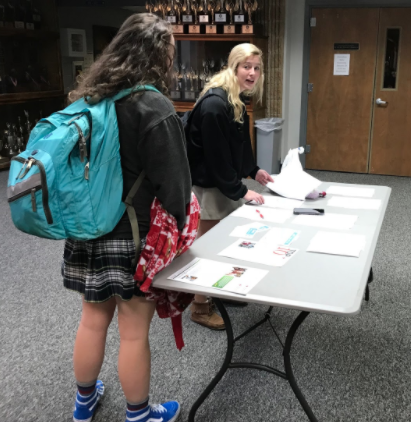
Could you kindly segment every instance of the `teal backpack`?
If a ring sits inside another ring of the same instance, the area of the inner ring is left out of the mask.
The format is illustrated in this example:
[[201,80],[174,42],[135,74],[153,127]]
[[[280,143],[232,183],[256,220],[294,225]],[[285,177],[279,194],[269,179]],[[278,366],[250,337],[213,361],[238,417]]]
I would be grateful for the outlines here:
[[[136,90],[148,90],[160,92],[152,86],[148,85],[121,91],[114,97],[105,99],[94,105],[87,104],[82,98],[61,111],[39,121],[32,131],[25,151],[12,158],[9,175],[7,193],[13,222],[18,229],[26,233],[49,239],[62,239],[87,240],[97,238],[112,231],[126,210],[126,206],[134,227],[137,222],[131,201],[145,175],[142,173],[127,197],[126,204],[122,202],[123,184],[120,156],[119,132],[115,107],[115,102]],[[133,235],[135,242],[139,231],[137,226],[137,235],[133,227]]]

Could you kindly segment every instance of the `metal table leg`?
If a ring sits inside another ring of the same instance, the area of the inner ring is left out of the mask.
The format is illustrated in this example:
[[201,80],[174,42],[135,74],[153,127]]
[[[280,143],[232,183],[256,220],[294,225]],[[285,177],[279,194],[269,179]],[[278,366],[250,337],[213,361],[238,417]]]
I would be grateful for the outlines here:
[[318,422],[300,389],[297,384],[292,370],[290,354],[291,350],[292,342],[297,330],[309,314],[309,312],[301,312],[293,323],[287,335],[283,351],[285,373],[279,370],[265,365],[247,362],[232,362],[234,343],[268,321],[273,329],[281,345],[282,344],[270,320],[272,307],[266,312],[264,318],[234,339],[232,325],[229,316],[223,304],[220,299],[214,297],[214,301],[225,323],[227,338],[227,349],[224,361],[219,371],[204,391],[192,406],[189,415],[189,422],[194,422],[196,413],[198,409],[206,399],[222,378],[228,369],[246,368],[266,371],[289,381],[291,388],[299,401],[310,422]]
[[224,306],[220,300],[216,298],[213,299],[224,321],[227,337],[227,349],[225,358],[221,368],[213,379],[204,391],[196,401],[193,405],[190,411],[189,416],[189,422],[194,422],[195,415],[198,409],[208,396],[222,378],[229,367],[233,356],[234,340],[233,332],[231,322],[227,312]]
[[287,378],[294,393],[299,401],[310,421],[311,422],[318,422],[318,421],[307,402],[304,396],[298,386],[293,373],[291,363],[290,353],[293,339],[295,334],[297,330],[304,321],[309,314],[309,312],[301,312],[296,319],[292,325],[287,335],[284,349],[283,353],[285,370]]

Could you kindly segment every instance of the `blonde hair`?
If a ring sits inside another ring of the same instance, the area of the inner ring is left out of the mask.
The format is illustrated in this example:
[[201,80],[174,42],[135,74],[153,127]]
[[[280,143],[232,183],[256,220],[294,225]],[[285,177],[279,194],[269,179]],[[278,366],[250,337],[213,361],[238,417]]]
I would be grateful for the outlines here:
[[243,95],[256,97],[257,103],[262,102],[264,81],[263,56],[262,51],[257,47],[250,43],[244,43],[236,46],[232,49],[229,55],[227,68],[214,75],[210,81],[205,86],[200,95],[200,99],[210,88],[215,88],[219,87],[224,89],[227,93],[229,103],[233,106],[234,112],[234,119],[236,122],[243,123],[243,110],[244,104],[240,97],[240,86],[237,77],[237,70],[239,65],[251,56],[260,56],[260,77],[252,90],[243,92]]

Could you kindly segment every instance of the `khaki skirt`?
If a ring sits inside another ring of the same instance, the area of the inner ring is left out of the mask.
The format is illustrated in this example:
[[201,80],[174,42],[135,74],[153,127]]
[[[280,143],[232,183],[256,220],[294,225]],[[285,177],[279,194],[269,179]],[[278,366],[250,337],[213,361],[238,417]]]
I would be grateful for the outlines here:
[[245,203],[244,199],[234,201],[222,194],[218,188],[204,188],[197,186],[193,186],[193,191],[197,198],[201,208],[201,220],[220,220],[226,217]]

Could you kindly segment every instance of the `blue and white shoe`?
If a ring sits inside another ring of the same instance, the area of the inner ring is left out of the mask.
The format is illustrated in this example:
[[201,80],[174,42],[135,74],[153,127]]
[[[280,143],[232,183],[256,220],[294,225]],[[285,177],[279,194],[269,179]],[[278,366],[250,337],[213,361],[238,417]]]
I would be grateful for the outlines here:
[[102,381],[98,380],[96,384],[96,388],[94,392],[91,396],[85,397],[82,396],[77,392],[76,400],[73,415],[73,422],[90,422],[92,419],[96,409],[98,403],[100,399],[104,393],[104,385]]
[[170,401],[162,404],[151,405],[139,411],[131,412],[127,410],[126,417],[126,422],[175,422],[179,416],[180,410],[180,406],[178,402],[174,401]]

